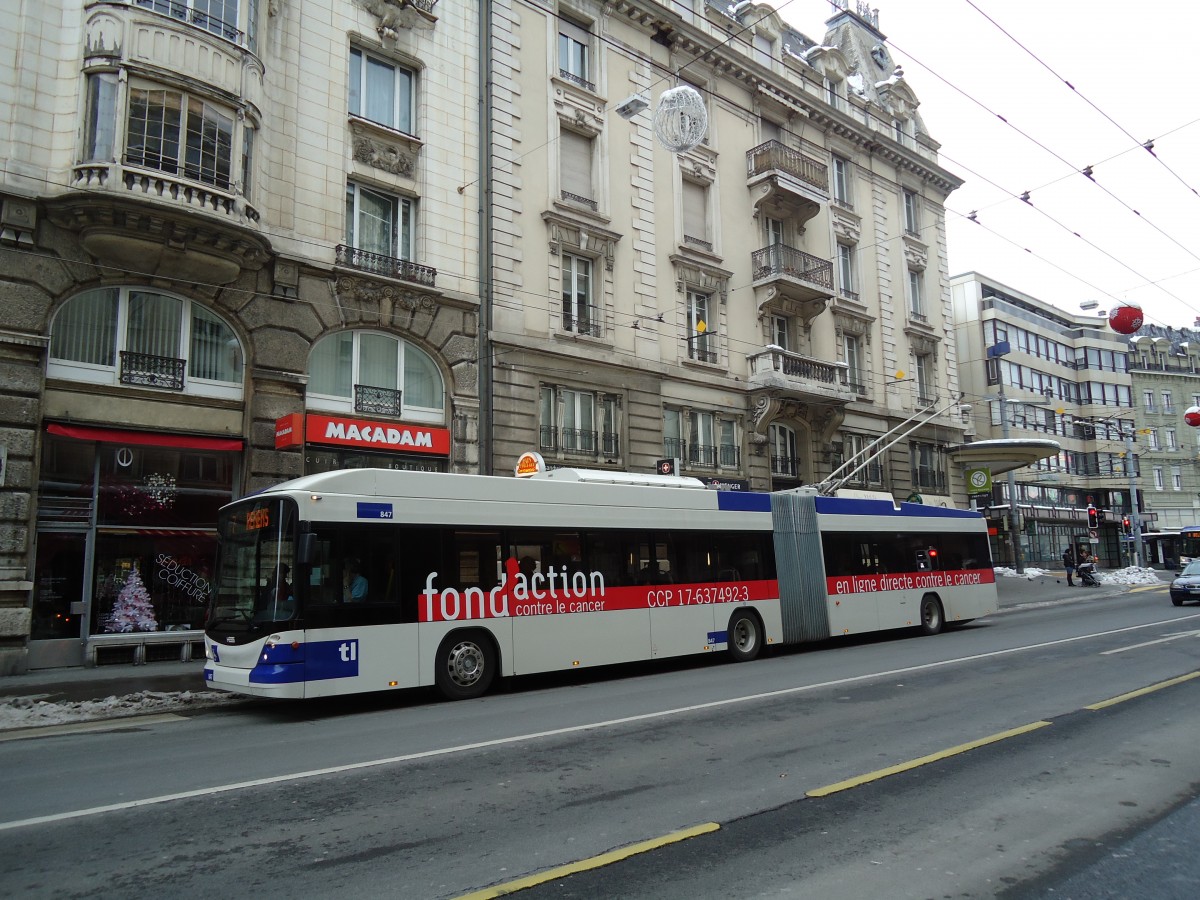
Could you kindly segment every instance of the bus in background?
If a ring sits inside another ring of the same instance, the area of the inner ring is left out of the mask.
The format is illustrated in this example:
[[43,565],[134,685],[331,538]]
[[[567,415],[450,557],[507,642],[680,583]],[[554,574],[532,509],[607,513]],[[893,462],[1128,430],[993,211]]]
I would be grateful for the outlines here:
[[753,660],[764,648],[907,627],[929,634],[994,612],[998,603],[984,520],[978,513],[881,500],[822,496],[813,487],[772,494],[712,491],[693,478],[560,469],[523,478],[359,469],[315,474],[276,486],[224,507],[219,516],[219,550],[211,613],[206,626],[206,682],[213,688],[266,697],[301,698],[434,685],[452,700],[480,696],[495,678],[724,651],[735,660]]

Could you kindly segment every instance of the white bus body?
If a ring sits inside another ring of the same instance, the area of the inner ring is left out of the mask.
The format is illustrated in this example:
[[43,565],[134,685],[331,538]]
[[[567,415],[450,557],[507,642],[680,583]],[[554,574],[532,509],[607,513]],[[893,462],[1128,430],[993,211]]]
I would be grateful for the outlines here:
[[752,659],[763,647],[915,626],[930,632],[994,612],[996,595],[983,518],[974,513],[878,500],[827,498],[805,490],[768,494],[705,490],[695,479],[558,470],[528,479],[362,469],[324,473],[287,482],[225,507],[221,517],[221,549],[206,640],[208,686],[257,696],[298,698],[436,685],[449,697],[475,696],[494,678],[728,650],[735,659]]

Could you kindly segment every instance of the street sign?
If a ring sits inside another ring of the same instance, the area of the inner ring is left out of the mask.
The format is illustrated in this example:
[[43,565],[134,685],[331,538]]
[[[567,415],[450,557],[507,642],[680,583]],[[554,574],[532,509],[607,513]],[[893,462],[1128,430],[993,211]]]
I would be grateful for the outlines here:
[[1095,529],[1089,529],[1089,539],[1093,542],[1098,542],[1098,531]]
[[972,495],[983,494],[990,494],[992,490],[992,483],[990,469],[989,467],[975,467],[967,470],[966,474],[968,487],[968,493]]

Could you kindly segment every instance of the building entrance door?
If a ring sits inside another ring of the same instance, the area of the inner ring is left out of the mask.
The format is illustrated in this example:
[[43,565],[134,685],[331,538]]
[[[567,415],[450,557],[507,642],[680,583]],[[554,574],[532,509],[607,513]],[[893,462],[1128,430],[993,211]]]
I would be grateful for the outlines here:
[[89,606],[90,581],[84,574],[91,569],[87,564],[88,533],[75,531],[43,531],[38,534],[29,653],[30,669],[82,665],[84,661],[84,642],[81,637],[87,633],[86,617]]

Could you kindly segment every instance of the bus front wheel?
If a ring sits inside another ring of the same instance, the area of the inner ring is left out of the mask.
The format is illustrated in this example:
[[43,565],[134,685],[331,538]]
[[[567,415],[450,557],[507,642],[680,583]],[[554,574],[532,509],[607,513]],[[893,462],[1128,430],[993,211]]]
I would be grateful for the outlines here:
[[490,641],[485,635],[477,632],[461,632],[447,636],[439,647],[436,660],[436,683],[443,696],[452,700],[468,699],[480,696],[487,691],[493,680],[496,668],[496,654]]
[[929,635],[939,634],[943,630],[944,622],[944,614],[939,599],[933,595],[927,595],[922,598],[920,610],[921,616],[920,626],[922,634]]
[[763,636],[761,623],[753,613],[743,610],[737,610],[731,617],[728,627],[728,651],[733,660],[740,662],[753,660],[759,655],[763,644]]

